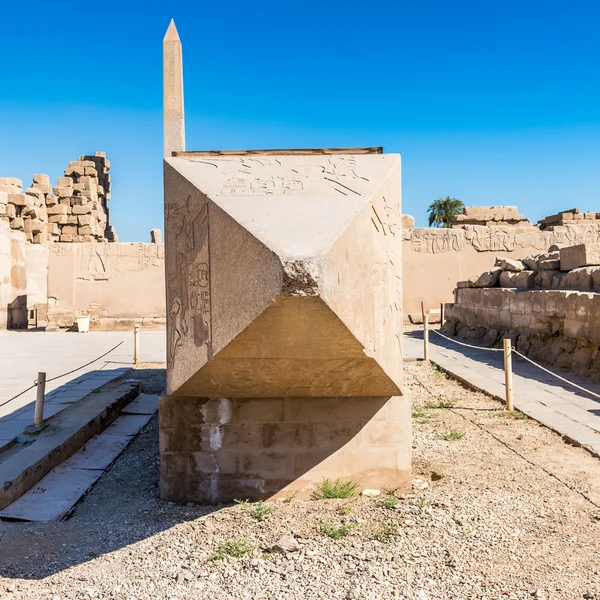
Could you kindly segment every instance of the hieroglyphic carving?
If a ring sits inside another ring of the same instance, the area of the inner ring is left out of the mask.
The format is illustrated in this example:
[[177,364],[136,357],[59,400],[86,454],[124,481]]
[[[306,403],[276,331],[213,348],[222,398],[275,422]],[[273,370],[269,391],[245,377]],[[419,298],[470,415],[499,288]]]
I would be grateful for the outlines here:
[[357,164],[354,156],[325,156],[321,164],[312,163],[300,166],[296,160],[293,166],[285,166],[281,159],[272,157],[253,158],[249,156],[216,161],[204,160],[198,162],[212,165],[219,169],[223,178],[223,184],[218,195],[225,196],[304,195],[329,195],[333,192],[345,195],[361,194],[352,185],[358,181],[368,179],[357,173]]
[[188,195],[184,204],[166,202],[166,219],[170,224],[169,230],[172,257],[167,261],[167,274],[169,295],[168,304],[168,350],[169,360],[174,360],[179,350],[187,339],[193,339],[196,346],[206,346],[208,358],[212,356],[211,342],[210,293],[210,279],[208,249],[208,208],[205,200]]
[[162,261],[158,261],[158,245],[138,243],[131,244],[121,243],[86,243],[82,244],[55,244],[54,253],[61,256],[67,256],[71,253],[75,253],[75,278],[82,280],[107,280],[114,275],[147,270],[154,266],[161,266]]
[[404,230],[402,239],[411,242],[413,251],[422,253],[437,254],[453,251],[461,251],[465,245],[471,245],[477,252],[512,252],[517,247],[532,247],[540,251],[546,251],[552,245],[562,246],[596,242],[600,242],[600,226],[593,224],[559,226],[542,230],[535,227],[487,226],[469,225],[459,228],[445,229],[423,228],[415,228]]

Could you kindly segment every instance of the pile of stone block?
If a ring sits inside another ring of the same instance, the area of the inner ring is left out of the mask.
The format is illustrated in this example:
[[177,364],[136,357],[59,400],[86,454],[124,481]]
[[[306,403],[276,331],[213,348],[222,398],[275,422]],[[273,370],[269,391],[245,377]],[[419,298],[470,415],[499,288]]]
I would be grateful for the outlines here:
[[495,287],[523,289],[564,290],[593,291],[600,292],[600,243],[591,243],[559,248],[553,248],[549,252],[527,257],[520,260],[505,258],[497,258],[494,268],[464,282],[459,282],[457,288],[488,288]]
[[119,241],[113,228],[109,223],[109,213],[107,204],[110,197],[110,163],[103,152],[98,152],[94,155],[84,155],[77,161],[71,162],[56,186],[52,188],[49,176],[44,174],[34,174],[32,185],[24,191],[22,181],[12,177],[0,177],[0,220],[8,222],[12,230],[25,232],[27,241],[32,243],[57,242]]
[[[48,219],[50,224],[57,226],[58,230],[54,229],[51,240],[62,242],[115,241],[114,232],[108,226],[108,214],[107,203],[110,196],[110,177],[109,172],[110,164],[104,153],[97,152],[94,156],[81,156],[78,161],[70,162],[62,178],[58,178],[58,183],[51,198],[52,205],[48,205]],[[107,239],[105,232],[109,234]]]
[[456,215],[453,219],[452,224],[453,227],[459,227],[465,225],[500,226],[513,225],[531,225],[531,222],[521,214],[519,214],[516,206],[471,206],[463,208],[463,214]]
[[600,225],[600,213],[592,212],[588,212],[582,213],[578,207],[564,211],[562,211],[557,214],[548,216],[537,223],[541,230],[547,229],[552,231],[554,227],[558,227],[568,225]]
[[0,220],[8,222],[12,230],[24,232],[29,243],[43,243],[49,234],[46,196],[51,190],[48,176],[40,174],[34,176],[32,185],[24,193],[21,179],[9,177],[0,177]]

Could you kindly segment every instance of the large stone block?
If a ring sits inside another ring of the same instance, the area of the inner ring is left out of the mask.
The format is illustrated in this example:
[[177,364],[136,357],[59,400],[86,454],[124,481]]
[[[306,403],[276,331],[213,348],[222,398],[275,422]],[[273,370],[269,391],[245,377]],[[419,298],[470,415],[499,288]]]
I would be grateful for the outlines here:
[[600,265],[600,243],[588,243],[560,248],[560,270],[567,271],[581,267],[589,266]]
[[[326,472],[354,479],[362,486],[396,489],[410,474],[410,412],[408,399],[402,396],[400,159],[394,155],[304,155],[179,157],[165,159],[165,231],[167,298],[167,397],[161,401],[161,487],[163,496],[181,501],[215,502],[240,497],[267,497],[296,490],[308,495]],[[200,446],[188,431],[200,427]],[[221,460],[228,465],[228,473],[214,468]],[[173,438],[190,440],[188,447]]]

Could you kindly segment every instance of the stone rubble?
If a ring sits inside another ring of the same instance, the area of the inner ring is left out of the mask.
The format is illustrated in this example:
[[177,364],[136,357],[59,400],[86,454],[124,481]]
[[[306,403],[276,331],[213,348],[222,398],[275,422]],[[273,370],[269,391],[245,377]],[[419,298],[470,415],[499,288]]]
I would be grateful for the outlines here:
[[516,206],[465,206],[463,209],[463,214],[456,215],[452,221],[452,227],[461,227],[465,225],[496,226],[516,225],[523,226],[531,226],[531,222],[521,214],[519,214]]
[[591,291],[600,292],[600,243],[590,243],[566,247],[516,260],[498,256],[494,268],[464,282],[458,282],[457,289],[468,287],[477,288],[491,288],[495,287],[523,289],[566,290]]
[[107,203],[110,198],[110,163],[104,152],[96,152],[95,155],[82,155],[78,161],[70,162],[62,177],[57,179],[57,186],[53,187],[47,174],[36,174],[30,187],[23,191],[23,181],[12,177],[0,177],[0,219],[9,223],[11,229],[24,232],[28,242],[38,244],[49,242],[113,242],[118,241],[114,228],[109,223],[109,211]]

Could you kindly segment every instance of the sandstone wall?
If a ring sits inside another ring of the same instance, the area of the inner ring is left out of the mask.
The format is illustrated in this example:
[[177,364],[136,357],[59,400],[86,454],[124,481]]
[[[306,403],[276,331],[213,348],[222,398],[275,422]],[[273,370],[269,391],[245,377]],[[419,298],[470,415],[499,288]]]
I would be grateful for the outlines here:
[[457,335],[481,344],[500,346],[502,337],[509,335],[515,339],[517,350],[534,360],[556,365],[582,374],[596,377],[600,376],[600,293],[562,290],[519,290],[508,288],[463,288],[456,291],[456,303],[446,305],[445,312],[448,320],[444,327],[446,334]]
[[0,221],[0,331],[9,327],[20,328],[27,326],[27,304],[26,300],[27,288],[26,269],[25,265],[26,257],[25,253],[26,241],[24,233],[11,231],[8,223]]
[[134,243],[83,243],[79,244],[52,244],[49,248],[48,273],[48,329],[71,327],[79,315],[90,315],[91,327],[108,329],[129,328],[133,322],[142,322],[145,326],[165,324],[164,246],[160,244]]
[[544,230],[531,226],[465,226],[461,228],[442,229],[426,228],[408,228],[403,231],[403,307],[405,315],[420,314],[420,302],[423,301],[427,309],[438,309],[441,303],[452,302],[453,291],[458,281],[466,280],[494,267],[496,257],[524,258],[530,255],[548,251],[551,245],[566,246],[600,241],[600,227],[594,222],[577,221],[579,224],[552,227]]
[[28,243],[43,244],[49,241],[62,242],[117,241],[114,229],[109,222],[109,212],[107,203],[110,198],[110,163],[102,151],[94,155],[83,155],[78,161],[70,162],[62,177],[58,178],[56,187],[52,187],[49,175],[43,174],[34,174],[32,185],[24,191],[22,181],[12,177],[0,177],[0,220],[9,224],[12,230],[24,232]]

